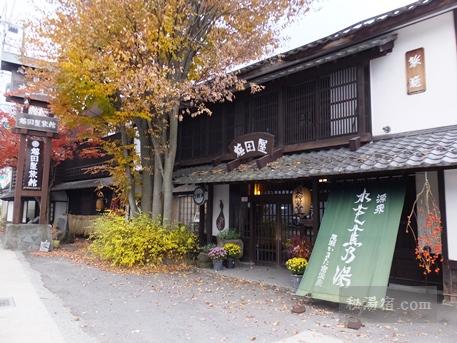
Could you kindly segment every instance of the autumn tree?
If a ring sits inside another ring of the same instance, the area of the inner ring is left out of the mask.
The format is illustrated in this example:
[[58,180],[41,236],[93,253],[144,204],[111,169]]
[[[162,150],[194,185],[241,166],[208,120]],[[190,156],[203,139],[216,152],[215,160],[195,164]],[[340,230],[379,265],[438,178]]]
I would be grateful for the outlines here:
[[[211,115],[207,103],[233,100],[235,91],[251,87],[234,69],[238,66],[260,58],[278,46],[281,28],[296,15],[307,10],[310,0],[81,0],[59,0],[56,11],[35,26],[29,41],[36,49],[44,52],[49,64],[40,80],[46,80],[53,91],[52,109],[57,115],[88,123],[101,132],[113,130],[121,133],[121,140],[114,155],[122,171],[125,189],[132,210],[150,212],[154,216],[162,215],[165,221],[170,220],[172,207],[172,178],[176,154],[179,119],[184,116]],[[135,203],[135,177],[141,177],[141,208],[137,209]],[[136,136],[140,143],[140,154],[136,157],[132,142]]]
[[[15,125],[14,115],[10,113],[0,111],[0,169],[8,167],[16,168],[19,145],[19,135],[13,132],[12,129]],[[81,135],[69,131],[64,125],[59,128],[59,134],[57,138],[52,140],[52,160],[54,163],[58,163],[66,159],[73,157],[77,142],[77,138]]]

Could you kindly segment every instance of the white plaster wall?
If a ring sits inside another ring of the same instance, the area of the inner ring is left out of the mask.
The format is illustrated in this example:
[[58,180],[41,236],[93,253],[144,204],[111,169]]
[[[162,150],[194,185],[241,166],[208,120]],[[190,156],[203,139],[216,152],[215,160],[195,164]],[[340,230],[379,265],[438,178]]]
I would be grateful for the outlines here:
[[223,211],[225,219],[225,228],[229,228],[229,189],[229,185],[215,185],[213,193],[213,202],[212,225],[212,235],[216,235],[220,232],[217,228],[216,224],[216,220],[221,210],[220,207],[220,202],[222,199],[223,205]]
[[457,261],[457,168],[452,170],[447,170],[444,172],[445,190],[446,214],[447,231],[448,251],[448,255],[450,260]]
[[[390,125],[393,133],[457,124],[457,63],[456,40],[452,11],[399,30],[392,53],[370,61],[371,85],[372,129],[373,135],[384,134],[382,127]],[[411,95],[407,95],[406,82],[405,53],[411,50],[424,47],[425,59],[426,92]]]

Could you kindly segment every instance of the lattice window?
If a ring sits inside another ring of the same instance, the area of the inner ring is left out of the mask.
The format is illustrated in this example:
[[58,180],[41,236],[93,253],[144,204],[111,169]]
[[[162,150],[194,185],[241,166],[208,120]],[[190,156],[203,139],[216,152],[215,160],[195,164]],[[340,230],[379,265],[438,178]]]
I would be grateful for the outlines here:
[[285,144],[293,144],[315,140],[356,133],[358,132],[358,116],[357,67],[348,67],[322,76],[317,79],[308,81],[304,83],[288,88],[286,94],[286,106],[285,121],[286,133],[284,139]]
[[181,223],[186,225],[195,232],[198,231],[199,219],[199,206],[196,205],[193,200],[192,195],[188,194],[183,195],[179,195],[177,200],[178,202],[178,221]]
[[315,139],[315,133],[314,126],[316,110],[316,98],[315,93],[316,83],[311,81],[288,89],[285,116],[285,121],[286,133],[284,140],[286,144],[292,144],[301,142],[310,141]]
[[351,68],[342,69],[330,74],[330,136],[335,136],[344,135],[358,132],[358,121],[357,104],[358,100],[357,95],[357,71],[355,67],[349,67]]
[[277,135],[278,131],[278,93],[262,93],[253,97],[250,103],[249,111],[250,125],[250,132],[267,132],[272,134]]

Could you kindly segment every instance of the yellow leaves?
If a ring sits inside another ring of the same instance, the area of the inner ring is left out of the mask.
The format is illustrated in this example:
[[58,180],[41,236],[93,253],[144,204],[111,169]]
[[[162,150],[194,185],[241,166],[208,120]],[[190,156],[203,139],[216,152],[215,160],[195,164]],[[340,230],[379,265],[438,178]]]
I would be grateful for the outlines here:
[[135,265],[145,265],[150,264],[154,265],[161,264],[164,258],[169,258],[175,260],[179,260],[189,253],[193,253],[197,251],[197,237],[186,228],[182,226],[167,228],[162,226],[159,220],[154,220],[144,214],[126,221],[123,215],[108,214],[97,220],[95,226],[95,230],[91,237],[93,242],[90,248],[93,253],[100,258],[111,262],[115,265],[122,266],[131,267]]

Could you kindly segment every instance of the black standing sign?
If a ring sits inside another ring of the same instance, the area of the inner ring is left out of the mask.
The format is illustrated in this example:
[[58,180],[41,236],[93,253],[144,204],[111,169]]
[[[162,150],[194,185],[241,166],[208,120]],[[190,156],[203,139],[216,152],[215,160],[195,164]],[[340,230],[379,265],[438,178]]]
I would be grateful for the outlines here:
[[37,139],[32,137],[28,137],[27,142],[26,154],[25,167],[23,181],[23,189],[28,190],[41,190],[42,185],[43,163],[43,141]]

